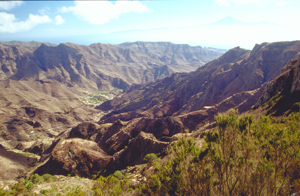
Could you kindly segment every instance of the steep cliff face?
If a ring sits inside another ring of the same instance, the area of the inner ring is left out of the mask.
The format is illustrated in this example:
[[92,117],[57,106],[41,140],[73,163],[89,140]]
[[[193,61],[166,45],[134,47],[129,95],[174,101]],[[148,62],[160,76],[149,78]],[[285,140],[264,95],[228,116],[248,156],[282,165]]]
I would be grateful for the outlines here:
[[292,60],[288,62],[284,68],[282,69],[282,73],[271,81],[266,85],[262,94],[255,105],[256,108],[262,106],[267,113],[273,115],[282,115],[290,112],[294,109],[299,110],[293,107],[295,103],[300,102],[300,90],[299,86],[300,76],[300,57]]
[[0,43],[0,80],[3,80],[8,78],[16,73],[19,68],[19,66],[18,66],[21,61],[21,59],[29,53],[33,53],[33,52],[36,48],[37,47],[32,47],[14,46],[10,46],[4,45]]

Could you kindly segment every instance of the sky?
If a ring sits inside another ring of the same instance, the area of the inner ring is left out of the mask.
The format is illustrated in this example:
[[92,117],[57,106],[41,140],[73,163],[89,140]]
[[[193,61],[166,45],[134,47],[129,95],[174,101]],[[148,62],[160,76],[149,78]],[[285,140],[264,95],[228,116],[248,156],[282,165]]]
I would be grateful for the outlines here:
[[166,41],[181,44],[188,44],[194,46],[211,47],[229,49],[238,46],[248,49],[252,49],[257,44],[265,42],[300,40],[300,25],[299,21],[300,15],[300,0],[158,0],[128,1],[124,0],[114,1],[99,0],[87,1],[83,0],[77,1],[37,1],[0,1],[0,41],[31,41],[48,42],[56,44],[70,42],[77,44],[88,45],[94,43],[104,43],[117,44],[125,42],[146,41]]

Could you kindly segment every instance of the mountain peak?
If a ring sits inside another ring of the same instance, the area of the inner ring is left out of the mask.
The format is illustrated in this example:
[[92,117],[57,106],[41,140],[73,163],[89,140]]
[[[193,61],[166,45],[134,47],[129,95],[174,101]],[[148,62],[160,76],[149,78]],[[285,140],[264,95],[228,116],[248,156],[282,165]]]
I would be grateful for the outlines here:
[[247,23],[236,19],[230,16],[226,16],[228,17],[225,17],[221,19],[214,23],[211,24],[215,25],[238,25],[247,24]]
[[246,22],[242,21],[230,16],[227,16],[213,23],[209,24],[210,25],[227,26],[245,25],[252,25],[267,26],[265,25],[271,26],[278,25],[278,24],[270,22],[265,21],[253,22]]

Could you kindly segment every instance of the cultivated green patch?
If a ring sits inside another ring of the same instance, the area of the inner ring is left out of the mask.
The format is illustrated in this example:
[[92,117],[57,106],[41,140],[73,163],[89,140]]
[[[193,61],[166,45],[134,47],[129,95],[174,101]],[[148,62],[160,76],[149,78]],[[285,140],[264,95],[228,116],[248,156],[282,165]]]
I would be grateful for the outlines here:
[[123,89],[122,89],[115,88],[110,91],[105,92],[99,91],[94,92],[90,92],[86,95],[80,98],[80,100],[84,102],[85,104],[90,105],[98,105],[108,100],[110,100],[112,99],[119,94],[123,92]]

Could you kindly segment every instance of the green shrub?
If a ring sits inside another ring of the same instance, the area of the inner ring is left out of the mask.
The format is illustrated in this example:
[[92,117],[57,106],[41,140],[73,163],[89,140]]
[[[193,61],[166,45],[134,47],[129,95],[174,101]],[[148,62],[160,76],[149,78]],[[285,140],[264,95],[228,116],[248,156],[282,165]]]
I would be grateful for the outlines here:
[[219,141],[219,136],[218,132],[214,131],[209,131],[205,133],[205,137],[204,137],[206,142],[209,143],[213,143],[211,142],[218,143]]
[[120,180],[123,179],[124,175],[121,173],[122,172],[118,170],[114,172],[113,176],[114,176]]
[[26,193],[27,191],[26,186],[22,183],[17,183],[13,185],[10,187],[10,194],[15,195],[21,195],[22,193]]
[[100,176],[96,181],[94,185],[94,190],[96,195],[120,195],[122,194],[122,190],[120,181],[115,176],[111,175],[107,177]]
[[151,154],[147,154],[144,158],[144,160],[149,166],[150,164],[150,166],[154,164],[154,162],[158,161],[159,159],[156,154],[152,153],[149,153]]
[[154,192],[158,192],[156,191],[160,190],[161,186],[161,182],[159,176],[157,174],[153,174],[155,175],[150,176],[149,181],[149,185],[148,185],[150,189]]
[[56,177],[50,174],[45,174],[41,176],[43,177],[41,178],[43,178],[45,182],[54,182],[56,179]]
[[141,195],[147,194],[150,195],[290,195],[300,191],[300,149],[299,145],[300,137],[300,113],[294,113],[282,120],[278,120],[273,117],[261,116],[256,122],[251,115],[243,115],[239,116],[237,110],[231,110],[226,114],[220,114],[215,118],[217,123],[216,129],[205,134],[205,140],[208,144],[203,144],[201,150],[193,139],[189,138],[181,138],[171,147],[165,160],[161,165],[156,167],[153,174],[149,176],[146,182],[140,185],[138,190]]
[[35,187],[30,183],[27,183],[26,185],[26,189],[31,190]]
[[29,181],[30,181],[34,184],[40,184],[44,182],[45,181],[43,177],[37,174],[34,174],[30,176]]
[[8,196],[9,195],[8,191],[7,191],[0,189],[0,196]]

